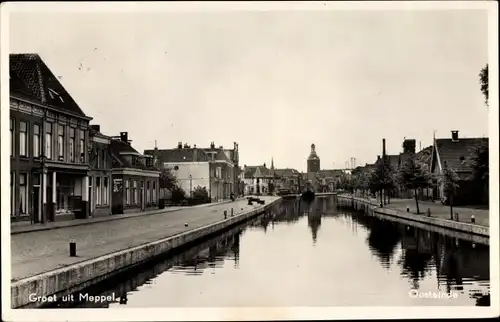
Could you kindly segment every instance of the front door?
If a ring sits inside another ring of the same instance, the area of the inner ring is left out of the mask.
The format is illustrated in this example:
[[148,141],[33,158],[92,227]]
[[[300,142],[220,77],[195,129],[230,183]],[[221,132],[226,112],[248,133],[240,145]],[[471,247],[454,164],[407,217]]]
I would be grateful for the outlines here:
[[40,187],[38,186],[34,186],[33,189],[33,196],[32,200],[33,206],[32,216],[33,220],[34,223],[38,223],[41,221],[40,218]]
[[53,195],[52,186],[47,186],[46,197],[47,197],[47,201],[46,205],[47,209],[47,214],[46,214],[48,222],[49,221],[54,221],[55,219],[55,211],[54,206],[55,206],[52,200],[53,200]]

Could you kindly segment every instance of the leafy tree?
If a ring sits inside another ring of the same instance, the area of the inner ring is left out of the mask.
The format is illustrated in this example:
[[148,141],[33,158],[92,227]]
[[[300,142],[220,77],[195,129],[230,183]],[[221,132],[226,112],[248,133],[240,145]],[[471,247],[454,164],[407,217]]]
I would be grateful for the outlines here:
[[159,187],[161,188],[165,188],[171,191],[172,191],[174,187],[178,186],[178,182],[176,177],[173,174],[169,168],[165,168],[160,172],[159,181]]
[[450,220],[453,220],[453,201],[456,191],[459,186],[458,182],[460,181],[459,177],[455,171],[448,165],[446,161],[444,161],[443,166],[443,170],[441,175],[439,179],[440,182],[443,186],[443,191],[448,200],[450,208]]
[[196,186],[198,187],[195,187],[192,193],[192,198],[198,200],[205,202],[208,201],[209,197],[209,194],[206,188],[207,187]]
[[429,186],[431,181],[432,177],[427,168],[417,161],[416,156],[413,152],[408,158],[402,165],[399,170],[397,174],[397,182],[404,186],[408,189],[414,190],[415,200],[416,202],[417,214],[420,214],[418,200],[418,191]]
[[486,66],[480,70],[479,77],[481,91],[485,97],[485,102],[488,107],[489,99],[489,88],[488,69],[488,64],[486,64]]
[[378,162],[377,162],[375,170],[370,175],[368,184],[370,191],[374,193],[379,191],[381,204],[384,205],[385,203],[385,196],[387,195],[387,191],[393,189],[395,185],[394,182],[393,170],[389,163],[384,159],[382,159]]
[[478,188],[482,189],[483,196],[488,196],[489,190],[489,149],[488,142],[489,141],[485,140],[475,147],[472,152],[472,157],[468,161],[469,166],[472,171],[472,176],[468,179],[477,184]]
[[183,189],[176,185],[171,189],[172,196],[172,200],[174,203],[178,203],[184,200],[186,200],[186,193]]

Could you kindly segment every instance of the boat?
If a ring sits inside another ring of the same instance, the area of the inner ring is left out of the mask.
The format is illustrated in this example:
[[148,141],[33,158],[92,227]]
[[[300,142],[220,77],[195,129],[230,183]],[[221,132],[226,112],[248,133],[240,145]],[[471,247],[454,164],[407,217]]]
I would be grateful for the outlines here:
[[305,201],[310,202],[314,200],[315,196],[315,195],[314,191],[307,189],[309,190],[304,191],[301,196],[301,199]]

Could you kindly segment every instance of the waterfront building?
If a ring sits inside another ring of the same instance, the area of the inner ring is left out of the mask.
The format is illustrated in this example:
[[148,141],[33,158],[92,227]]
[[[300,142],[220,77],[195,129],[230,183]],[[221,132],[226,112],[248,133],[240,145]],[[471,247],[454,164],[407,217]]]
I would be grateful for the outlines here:
[[[478,184],[471,179],[472,175],[471,160],[475,157],[474,152],[476,148],[483,144],[487,146],[489,142],[488,138],[483,137],[479,138],[459,138],[459,131],[451,131],[451,137],[434,139],[430,170],[437,178],[442,174],[444,162],[447,162],[448,166],[456,172],[460,180],[454,199],[454,205],[467,205],[484,203],[482,192],[487,195],[488,191],[487,182],[485,187],[479,187],[475,185]],[[444,200],[443,185],[438,181],[435,186],[433,197],[437,200]]]
[[90,150],[89,157],[90,168],[89,181],[89,199],[90,215],[93,217],[105,216],[111,214],[112,196],[111,181],[112,183],[112,157],[110,147],[111,141],[111,137],[108,136],[101,133],[99,125],[91,125],[89,131]]
[[223,146],[216,147],[214,142],[211,142],[209,148],[200,148],[179,142],[177,148],[171,149],[161,149],[145,150],[144,154],[156,158],[158,166],[162,169],[168,169],[176,178],[180,187],[185,191],[187,196],[190,196],[196,187],[206,188],[209,194],[209,198],[213,202],[230,198],[232,193],[238,194],[238,186],[240,186],[239,175],[239,157],[238,144],[234,143],[233,149],[224,149]]
[[34,223],[76,218],[85,218],[89,216],[88,201],[89,184],[88,131],[90,118],[85,114],[38,54],[11,54],[9,66],[10,78],[10,181],[11,221],[29,220]]
[[118,214],[145,211],[159,208],[159,182],[160,170],[155,166],[153,156],[141,154],[131,146],[131,142],[128,138],[128,132],[120,132],[120,137],[111,137],[109,146],[112,158],[112,214]]
[[275,177],[271,170],[267,167],[265,163],[263,165],[251,166],[244,165],[244,172],[245,194],[248,195],[255,194],[262,195],[273,194],[274,190]]

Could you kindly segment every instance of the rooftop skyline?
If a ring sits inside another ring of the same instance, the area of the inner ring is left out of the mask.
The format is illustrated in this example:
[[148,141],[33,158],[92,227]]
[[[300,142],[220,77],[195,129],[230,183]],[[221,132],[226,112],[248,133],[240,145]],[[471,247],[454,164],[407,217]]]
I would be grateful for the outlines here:
[[38,53],[86,114],[94,118],[91,124],[99,124],[104,134],[114,136],[126,130],[134,147],[141,152],[155,147],[155,140],[159,149],[174,149],[179,141],[200,147],[208,147],[211,141],[230,149],[236,141],[240,151],[240,165],[270,165],[272,157],[276,168],[294,168],[303,172],[313,142],[324,169],[345,168],[345,161],[356,158],[356,165],[373,163],[382,150],[382,138],[386,139],[387,154],[399,154],[404,137],[417,140],[417,151],[432,144],[433,133],[439,138],[449,138],[452,130],[458,130],[461,137],[488,136],[488,112],[479,84],[479,72],[488,61],[488,18],[486,10],[392,11],[324,11],[175,12],[131,13],[22,12],[10,14],[10,53]]

